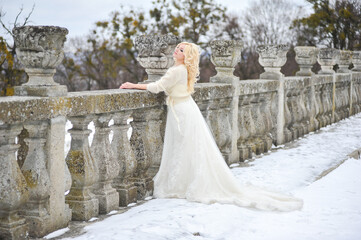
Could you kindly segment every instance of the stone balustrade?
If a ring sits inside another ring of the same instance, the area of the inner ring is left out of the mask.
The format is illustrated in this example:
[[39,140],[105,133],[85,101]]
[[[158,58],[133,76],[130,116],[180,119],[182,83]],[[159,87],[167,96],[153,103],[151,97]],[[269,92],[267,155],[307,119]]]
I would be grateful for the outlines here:
[[[153,178],[160,165],[164,133],[166,112],[165,97],[163,93],[155,95],[145,91],[117,89],[66,93],[63,87],[52,82],[51,72],[62,56],[61,46],[67,31],[56,27],[34,27],[14,29],[21,58],[38,59],[36,65],[25,65],[30,78],[29,83],[19,87],[16,96],[0,97],[0,159],[2,167],[0,171],[0,239],[24,239],[28,236],[41,237],[52,231],[67,226],[70,220],[86,221],[100,214],[104,214],[153,195]],[[300,71],[294,77],[286,77],[279,71],[286,61],[287,45],[259,46],[260,64],[266,68],[260,79],[239,81],[233,74],[234,67],[240,59],[242,43],[238,41],[216,40],[210,44],[212,51],[212,61],[216,67],[217,75],[211,78],[209,83],[197,83],[193,96],[208,124],[218,146],[228,165],[268,152],[273,146],[292,141],[308,133],[355,114],[361,111],[361,85],[360,54],[356,52],[344,52],[333,49],[318,49],[314,47],[296,47],[296,60],[300,65]],[[136,46],[140,52],[139,61],[148,71],[150,81],[156,80],[170,64],[169,52],[179,41],[178,37],[144,36],[137,39]],[[70,151],[64,156],[65,124],[68,119],[72,123]],[[95,131],[91,146],[88,140],[89,133],[88,124],[94,121]],[[310,70],[317,58],[322,68],[320,74],[315,74]],[[146,52],[147,46],[159,46],[155,52]],[[340,61],[340,69],[336,74],[332,66]],[[347,70],[350,63],[354,65],[354,69]],[[133,132],[129,138],[127,131],[131,128]],[[108,139],[112,131],[113,139]],[[59,36],[55,41],[53,35]],[[160,48],[157,41],[162,43]],[[112,119],[114,124],[109,124]]]

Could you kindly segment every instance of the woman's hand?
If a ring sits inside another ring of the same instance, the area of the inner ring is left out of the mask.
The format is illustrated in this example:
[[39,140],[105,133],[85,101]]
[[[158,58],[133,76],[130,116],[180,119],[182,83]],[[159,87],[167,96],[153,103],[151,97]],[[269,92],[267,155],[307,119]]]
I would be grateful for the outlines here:
[[124,83],[118,88],[123,89],[135,89],[136,88],[136,84],[130,83],[131,82],[126,82]]

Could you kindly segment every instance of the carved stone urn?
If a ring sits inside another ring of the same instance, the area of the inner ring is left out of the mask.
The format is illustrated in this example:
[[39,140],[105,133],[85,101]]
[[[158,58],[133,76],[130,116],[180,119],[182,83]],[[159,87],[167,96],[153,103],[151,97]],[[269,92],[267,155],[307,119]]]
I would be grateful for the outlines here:
[[234,68],[241,58],[241,51],[243,44],[240,40],[215,40],[210,42],[210,45],[212,53],[211,57],[211,61],[215,66],[217,73],[216,75],[210,78],[210,82],[230,82],[233,78],[237,78],[233,74]]
[[164,75],[168,68],[174,65],[173,54],[175,48],[177,44],[181,42],[181,38],[177,36],[170,34],[165,35],[144,35],[136,37],[134,44],[136,49],[138,50],[138,55],[137,59],[142,67],[144,67],[148,75],[148,79],[143,82],[153,82],[157,80]]
[[340,54],[340,51],[336,49],[332,48],[321,48],[318,55],[318,61],[321,66],[321,70],[317,73],[320,74],[332,74],[334,73],[333,66],[338,62]]
[[64,57],[63,48],[68,30],[65,28],[54,26],[23,26],[21,27],[17,27],[12,30],[16,48],[16,53],[19,60],[24,66],[29,78],[28,82],[19,87],[15,87],[15,95],[42,96],[59,96],[66,95],[67,91],[67,87],[54,82],[53,77],[56,71],[56,67],[61,63]]
[[310,76],[313,74],[311,70],[312,66],[316,63],[319,51],[320,50],[315,47],[309,46],[298,46],[294,48],[296,55],[295,59],[296,61],[299,65],[300,69],[296,74],[298,76]]
[[338,64],[339,66],[338,72],[341,73],[346,73],[350,72],[349,67],[352,61],[352,51],[346,50],[340,50],[340,56]]
[[283,75],[280,71],[282,66],[286,63],[287,60],[286,55],[289,49],[289,47],[290,46],[281,44],[282,45],[262,45],[258,46],[257,51],[259,55],[259,62],[264,68],[265,72],[260,75],[261,80],[262,79],[279,79],[279,77]]
[[352,71],[361,72],[361,51],[353,51],[352,58],[352,62],[354,66],[352,70]]

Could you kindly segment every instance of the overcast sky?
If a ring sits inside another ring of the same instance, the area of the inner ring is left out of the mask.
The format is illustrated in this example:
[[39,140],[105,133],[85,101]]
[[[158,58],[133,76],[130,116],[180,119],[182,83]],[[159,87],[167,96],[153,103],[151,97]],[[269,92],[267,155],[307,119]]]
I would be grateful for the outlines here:
[[[24,9],[23,13],[19,18],[21,23],[31,10],[33,4],[35,3],[35,9],[30,19],[31,21],[30,25],[54,25],[68,28],[69,32],[68,37],[80,36],[85,35],[92,29],[96,21],[108,19],[111,12],[118,9],[121,4],[125,6],[132,6],[137,9],[150,10],[152,0],[0,0],[0,9],[6,14],[3,20],[8,26],[13,22],[22,5]],[[230,12],[234,12],[240,14],[253,0],[214,0],[219,3],[220,3],[227,8]],[[306,0],[289,0],[296,4],[304,6],[307,5]],[[0,34],[5,35],[2,27]]]

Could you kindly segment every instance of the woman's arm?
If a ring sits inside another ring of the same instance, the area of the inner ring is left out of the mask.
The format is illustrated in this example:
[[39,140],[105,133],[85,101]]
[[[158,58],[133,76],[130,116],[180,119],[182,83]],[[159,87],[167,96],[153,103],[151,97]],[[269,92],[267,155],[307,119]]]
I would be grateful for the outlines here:
[[128,82],[124,83],[118,88],[123,89],[135,89],[146,90],[147,88],[147,84],[136,84]]

